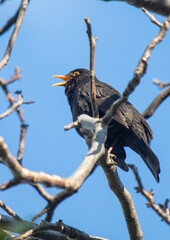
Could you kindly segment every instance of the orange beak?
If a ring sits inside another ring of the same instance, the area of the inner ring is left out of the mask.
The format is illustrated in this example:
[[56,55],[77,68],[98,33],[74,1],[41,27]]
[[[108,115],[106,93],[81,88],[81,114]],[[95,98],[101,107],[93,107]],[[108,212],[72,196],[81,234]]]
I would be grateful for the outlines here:
[[59,78],[65,81],[63,82],[54,84],[51,86],[65,86],[68,80],[69,82],[69,80],[73,78],[69,76],[59,75],[54,75],[51,77]]

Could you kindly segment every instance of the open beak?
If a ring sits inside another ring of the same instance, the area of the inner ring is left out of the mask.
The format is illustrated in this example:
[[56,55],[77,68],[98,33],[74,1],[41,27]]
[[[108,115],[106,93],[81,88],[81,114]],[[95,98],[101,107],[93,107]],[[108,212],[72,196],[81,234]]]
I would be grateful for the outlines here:
[[69,80],[73,78],[69,76],[59,75],[54,75],[51,77],[59,78],[65,81],[63,82],[54,84],[51,86],[65,86],[68,80],[69,82]]

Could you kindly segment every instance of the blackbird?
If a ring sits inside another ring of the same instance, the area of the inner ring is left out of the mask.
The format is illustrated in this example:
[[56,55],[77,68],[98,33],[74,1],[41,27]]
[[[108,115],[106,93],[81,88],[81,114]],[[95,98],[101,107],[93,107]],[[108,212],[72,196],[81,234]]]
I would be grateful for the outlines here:
[[[109,125],[108,129],[107,138],[104,146],[108,149],[113,146],[111,153],[115,156],[114,162],[115,161],[119,167],[125,171],[128,171],[128,167],[125,162],[126,155],[124,147],[130,147],[134,151],[139,154],[146,164],[150,170],[157,182],[159,182],[160,165],[158,159],[149,146],[149,144],[153,136],[152,130],[144,118],[134,107],[131,103],[127,102],[120,106]],[[92,116],[91,100],[90,93],[90,71],[80,68],[82,69],[76,69],[70,72],[66,76],[60,75],[56,75],[52,76],[65,80],[61,83],[53,84],[53,86],[65,86],[65,93],[68,99],[72,114],[73,118],[73,121],[76,121],[78,116],[82,114],[86,114]],[[96,104],[98,108],[100,119],[104,116],[107,110],[111,107],[112,103],[121,97],[120,93],[112,87],[106,83],[99,81],[95,76],[96,94]],[[82,136],[78,128],[77,129],[78,134]]]

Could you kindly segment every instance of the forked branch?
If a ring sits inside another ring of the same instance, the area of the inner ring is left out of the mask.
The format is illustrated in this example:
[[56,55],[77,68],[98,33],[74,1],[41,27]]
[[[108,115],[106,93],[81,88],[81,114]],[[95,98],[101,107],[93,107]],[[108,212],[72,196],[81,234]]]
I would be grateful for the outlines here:
[[154,200],[154,197],[153,197],[155,193],[151,190],[152,191],[148,192],[145,190],[140,177],[136,167],[133,165],[129,165],[129,166],[132,170],[135,176],[136,180],[138,184],[139,185],[135,188],[137,192],[137,193],[141,193],[148,201],[148,203],[146,203],[147,207],[151,207],[162,219],[164,221],[169,225],[170,225],[170,209],[168,207],[168,200],[166,200],[164,204],[161,204],[157,205]]
[[10,55],[16,40],[18,34],[24,18],[25,12],[27,8],[28,4],[28,0],[22,0],[21,6],[18,15],[17,13],[17,18],[15,26],[12,34],[9,40],[7,48],[3,57],[1,61],[0,62],[0,70],[7,64],[10,57]]

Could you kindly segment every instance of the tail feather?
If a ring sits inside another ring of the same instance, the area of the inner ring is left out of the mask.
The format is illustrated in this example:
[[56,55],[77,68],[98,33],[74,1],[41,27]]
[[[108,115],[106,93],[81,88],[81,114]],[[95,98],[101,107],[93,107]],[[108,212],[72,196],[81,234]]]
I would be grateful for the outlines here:
[[146,143],[141,139],[140,138],[140,142],[135,149],[133,147],[133,150],[139,154],[142,158],[147,166],[150,170],[157,182],[159,182],[160,165],[159,161],[157,157],[151,149],[147,143]]
[[159,180],[160,166],[159,161],[157,157],[150,148],[150,147],[146,145],[146,151],[147,155],[145,156],[141,156],[144,161],[150,170],[157,182],[159,182]]

